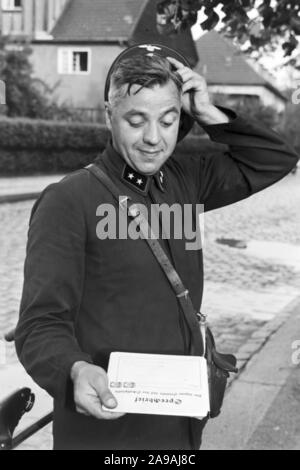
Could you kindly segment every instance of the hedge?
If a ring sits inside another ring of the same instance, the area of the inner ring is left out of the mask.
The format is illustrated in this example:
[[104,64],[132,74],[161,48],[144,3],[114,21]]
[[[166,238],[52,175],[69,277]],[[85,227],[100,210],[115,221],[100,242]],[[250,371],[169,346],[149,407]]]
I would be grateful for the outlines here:
[[41,120],[0,118],[0,175],[14,175],[44,173],[63,173],[78,169],[93,161],[104,148],[109,137],[109,133],[103,125]]
[[[83,167],[92,162],[105,147],[110,135],[105,126],[98,124],[89,124],[65,122],[58,122],[23,119],[13,119],[1,118],[0,123],[0,172],[2,176],[12,175],[52,173],[66,173]],[[192,136],[186,138],[177,147],[176,152],[187,154],[216,152],[221,147],[207,139]]]
[[14,119],[2,118],[0,121],[0,132],[1,140],[0,144],[1,148],[18,149],[26,149],[64,150],[65,148],[72,149],[90,149],[99,147],[107,137],[108,133],[103,125],[95,124],[73,123],[73,122],[23,119]]

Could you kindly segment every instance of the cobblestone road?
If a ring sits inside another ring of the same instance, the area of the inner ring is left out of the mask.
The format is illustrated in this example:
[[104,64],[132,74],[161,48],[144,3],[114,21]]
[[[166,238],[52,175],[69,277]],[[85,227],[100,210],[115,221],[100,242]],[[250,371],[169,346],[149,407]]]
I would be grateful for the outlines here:
[[272,318],[300,292],[299,268],[283,263],[274,262],[272,258],[257,256],[247,256],[247,250],[232,247],[216,243],[216,239],[222,238],[241,240],[247,243],[254,241],[269,242],[271,246],[275,241],[287,246],[291,254],[300,244],[300,174],[290,175],[280,182],[248,199],[222,209],[205,214],[204,262],[205,274],[205,286],[202,310],[207,313],[216,333],[222,335],[224,351],[231,351],[242,345],[252,332]]
[[[205,215],[205,235],[204,250],[205,272],[205,287],[202,311],[207,313],[214,330],[220,349],[236,353],[254,335],[259,336],[259,331],[270,321],[299,294],[300,274],[299,266],[274,261],[271,257],[264,258],[247,254],[247,249],[230,247],[216,242],[217,238],[226,238],[242,240],[248,243],[254,240],[272,243],[276,241],[287,245],[291,253],[300,246],[300,172],[295,175],[290,175],[272,187],[242,202]],[[0,220],[1,224],[0,243],[0,334],[15,326],[22,287],[24,258],[29,215],[33,202],[0,205]],[[23,448],[52,448],[49,428],[29,443]],[[2,366],[2,370],[18,366],[13,347],[7,347],[7,366]],[[0,380],[1,378],[1,360],[0,362]],[[19,380],[24,380],[20,375]],[[43,410],[38,410],[43,415]]]

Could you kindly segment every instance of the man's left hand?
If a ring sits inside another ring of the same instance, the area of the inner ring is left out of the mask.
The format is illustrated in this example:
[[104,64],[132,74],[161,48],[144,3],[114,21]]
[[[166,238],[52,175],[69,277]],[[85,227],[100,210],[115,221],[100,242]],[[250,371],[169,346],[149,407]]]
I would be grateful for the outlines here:
[[169,62],[175,67],[183,80],[182,101],[182,106],[185,112],[186,112],[190,115],[201,125],[217,124],[229,122],[228,116],[214,106],[210,99],[206,81],[203,77],[191,69],[175,59],[170,57],[168,57]]

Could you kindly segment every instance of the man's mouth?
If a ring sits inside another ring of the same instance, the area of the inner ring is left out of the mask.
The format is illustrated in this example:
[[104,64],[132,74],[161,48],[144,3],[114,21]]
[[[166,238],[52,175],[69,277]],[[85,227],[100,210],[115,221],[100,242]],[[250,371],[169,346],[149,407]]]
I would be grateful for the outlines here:
[[140,149],[141,152],[149,155],[156,155],[156,154],[161,152],[161,150],[150,150]]

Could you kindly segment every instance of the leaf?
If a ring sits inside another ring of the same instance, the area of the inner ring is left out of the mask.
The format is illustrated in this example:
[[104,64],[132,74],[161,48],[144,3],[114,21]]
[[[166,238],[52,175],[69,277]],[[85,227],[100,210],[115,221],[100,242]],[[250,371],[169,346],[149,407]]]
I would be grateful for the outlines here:
[[211,6],[212,8],[216,8],[220,3],[222,3],[221,1],[217,0],[211,0]]
[[263,19],[263,24],[266,28],[270,26],[274,14],[274,10],[270,6],[266,6],[262,13]]
[[235,17],[231,18],[227,23],[227,25],[231,30],[235,31],[238,28],[239,24],[238,19]]
[[182,26],[183,31],[189,27],[193,27],[192,26],[197,23],[198,15],[196,11],[194,12],[190,12],[187,14],[188,15],[183,17]]
[[223,12],[227,15],[231,15],[235,10],[236,8],[233,2],[229,2],[231,3],[225,3],[222,8]]
[[279,12],[277,11],[273,17],[271,18],[270,25],[273,28],[280,26],[285,26],[289,24],[290,22],[291,12],[287,10],[286,10]]
[[285,52],[284,57],[291,55],[291,54],[297,46],[298,44],[298,42],[295,36],[291,35],[288,41],[284,42],[282,45],[282,47]]
[[264,43],[264,42],[261,37],[257,37],[257,36],[250,35],[250,36],[249,40],[250,38],[251,45],[255,46],[257,48],[261,47]]
[[296,34],[299,35],[300,35],[300,18],[296,17],[291,17],[290,22],[291,27]]
[[256,22],[249,26],[249,32],[252,37],[260,37],[260,36],[262,29],[261,24],[257,22]]
[[158,33],[162,35],[169,35],[174,34],[175,30],[175,28],[173,24],[171,23],[169,23],[164,25],[162,24],[158,24],[156,25]]
[[210,30],[215,28],[219,22],[220,19],[218,14],[214,11],[213,11],[204,22],[200,23],[200,25],[203,30]]
[[235,13],[243,22],[248,22],[249,20],[249,18],[246,10],[240,5],[239,4],[236,8]]
[[202,1],[196,0],[181,0],[181,4],[182,8],[186,10],[191,11],[197,10],[202,8]]
[[243,45],[247,42],[248,38],[248,35],[246,33],[242,32],[238,32],[238,40],[241,45]]
[[241,0],[241,1],[243,8],[250,9],[254,7],[255,1],[256,0]]
[[264,2],[260,5],[259,6],[257,9],[260,14],[261,15],[263,16],[264,15],[264,11],[268,8],[270,7],[270,0],[264,0]]

